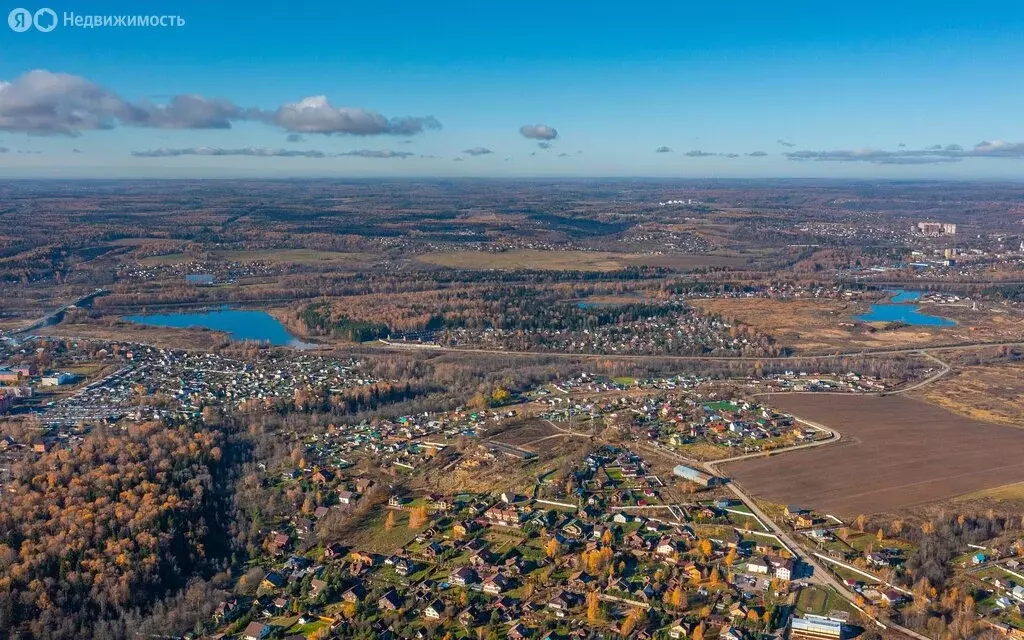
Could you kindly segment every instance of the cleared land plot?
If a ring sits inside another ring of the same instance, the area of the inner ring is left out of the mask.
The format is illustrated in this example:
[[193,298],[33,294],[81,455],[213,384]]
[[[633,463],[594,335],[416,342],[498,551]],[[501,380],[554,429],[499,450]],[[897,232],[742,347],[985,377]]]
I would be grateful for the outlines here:
[[538,419],[529,419],[521,422],[513,423],[504,428],[487,434],[488,440],[519,447],[559,433],[548,422]]
[[957,326],[906,326],[892,330],[883,328],[889,323],[870,323],[876,330],[872,332],[867,325],[856,325],[854,317],[869,311],[870,303],[827,299],[811,300],[781,300],[750,298],[728,299],[692,299],[689,303],[705,312],[740,321],[773,337],[781,344],[792,348],[799,353],[832,353],[840,351],[911,348],[932,345],[942,345],[988,341],[1012,341],[1024,339],[1024,325],[1018,318],[982,310],[977,312],[949,305],[921,305],[921,312],[957,321]]
[[[323,264],[351,264],[356,265],[371,262],[376,258],[368,253],[323,251],[306,249],[279,249],[281,250],[221,251],[209,252],[209,257],[212,261],[245,263],[260,262],[275,264],[302,264],[306,265]],[[151,266],[188,262],[195,259],[181,253],[175,253],[143,258],[140,263]]]
[[776,396],[772,402],[781,410],[837,429],[844,436],[838,444],[791,452],[769,458],[757,458],[726,465],[724,471],[756,495],[781,504],[799,504],[843,516],[899,510],[914,505],[1024,480],[1024,459],[1019,455],[1024,445],[1024,431],[970,419],[926,403],[903,397],[849,396],[792,394]]
[[543,250],[515,250],[503,252],[484,252],[476,251],[428,253],[417,257],[420,262],[456,269],[541,270],[569,270],[599,272],[613,271],[632,266],[657,266],[676,269],[687,269],[706,266],[737,266],[745,264],[746,260],[733,256],[705,255],[645,255],[597,251]]
[[1024,363],[1017,362],[997,365],[965,367],[922,389],[917,395],[926,401],[975,419],[1020,427],[1024,427],[1024,402],[1020,401],[1024,393]]
[[718,314],[726,318],[737,320],[773,337],[781,344],[801,353],[815,353],[917,346],[937,342],[936,338],[950,331],[940,327],[905,327],[899,330],[870,332],[853,326],[854,316],[867,311],[869,305],[835,300],[791,300],[787,301],[767,299],[735,298],[731,299],[693,299],[689,303],[707,313]]

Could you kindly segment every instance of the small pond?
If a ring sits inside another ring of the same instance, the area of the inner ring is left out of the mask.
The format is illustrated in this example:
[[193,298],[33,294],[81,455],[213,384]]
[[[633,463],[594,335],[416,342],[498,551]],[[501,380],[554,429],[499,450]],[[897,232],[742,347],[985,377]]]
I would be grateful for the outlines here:
[[196,312],[177,312],[162,314],[148,314],[127,316],[123,319],[131,322],[153,326],[177,328],[204,328],[228,333],[232,340],[262,342],[277,346],[304,346],[302,342],[290,334],[284,326],[271,315],[262,311],[233,309],[225,307],[219,309]]
[[898,322],[913,326],[955,326],[955,322],[946,318],[921,313],[919,305],[902,303],[917,301],[922,296],[922,292],[896,290],[889,303],[871,305],[869,313],[857,316],[856,319],[863,322]]

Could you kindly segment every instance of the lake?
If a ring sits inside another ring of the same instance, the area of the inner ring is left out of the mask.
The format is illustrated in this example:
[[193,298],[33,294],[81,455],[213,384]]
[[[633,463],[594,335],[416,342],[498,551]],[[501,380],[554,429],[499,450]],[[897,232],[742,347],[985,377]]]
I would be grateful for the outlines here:
[[177,328],[204,328],[228,333],[232,340],[265,342],[276,346],[304,346],[305,344],[290,334],[284,326],[271,315],[262,311],[232,309],[226,307],[202,312],[190,312],[136,315],[124,317],[126,321],[153,326]]
[[856,319],[863,322],[899,322],[913,326],[953,326],[957,323],[949,319],[922,313],[919,306],[912,304],[900,304],[918,300],[922,296],[922,292],[896,290],[889,303],[871,305],[869,313],[857,316]]

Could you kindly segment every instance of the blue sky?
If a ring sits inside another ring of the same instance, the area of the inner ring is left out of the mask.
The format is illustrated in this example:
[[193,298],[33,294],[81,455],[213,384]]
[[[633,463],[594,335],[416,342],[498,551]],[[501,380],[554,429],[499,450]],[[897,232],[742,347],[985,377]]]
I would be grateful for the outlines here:
[[[769,2],[558,2],[306,3],[174,2],[145,2],[146,14],[183,16],[183,28],[79,28],[60,26],[50,34],[0,29],[0,106],[0,176],[443,176],[930,177],[1014,179],[1024,177],[1024,87],[1018,66],[1024,58],[1024,3],[871,2],[851,3]],[[139,2],[49,2],[57,14],[137,15]],[[186,112],[162,108],[176,96],[198,96]],[[525,137],[523,126],[547,126],[544,137]],[[204,117],[214,100],[230,115]],[[327,102],[300,102],[321,95]]]

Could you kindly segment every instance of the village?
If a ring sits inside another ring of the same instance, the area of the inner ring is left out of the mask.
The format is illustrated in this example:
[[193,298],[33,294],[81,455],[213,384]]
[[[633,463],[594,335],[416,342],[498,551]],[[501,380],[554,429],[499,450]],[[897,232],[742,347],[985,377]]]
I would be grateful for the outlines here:
[[[199,636],[249,639],[348,636],[557,638],[632,637],[740,640],[782,635],[811,640],[840,640],[883,631],[935,595],[904,577],[917,542],[900,523],[843,518],[795,506],[754,502],[712,466],[730,460],[828,444],[834,432],[770,408],[768,391],[798,390],[869,394],[885,388],[885,381],[851,372],[842,375],[787,371],[755,381],[720,381],[693,375],[642,379],[582,373],[514,393],[498,388],[483,403],[452,410],[338,421],[314,432],[279,434],[294,452],[275,467],[260,466],[260,482],[279,512],[262,520],[260,548]],[[3,471],[21,458],[75,445],[93,426],[209,419],[211,411],[230,410],[250,415],[319,403],[348,402],[391,383],[365,375],[358,362],[299,352],[249,359],[162,349],[142,344],[31,339],[8,351],[5,371],[17,373],[16,384],[34,389],[26,417],[39,428],[29,439],[0,441]],[[962,579],[974,582],[978,615],[995,629],[1024,629],[1024,583],[1019,542],[1005,536],[964,555]],[[47,385],[39,363],[73,377],[62,384]],[[353,523],[360,525],[356,538],[337,535]]]

